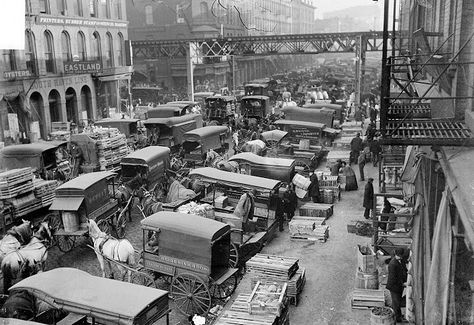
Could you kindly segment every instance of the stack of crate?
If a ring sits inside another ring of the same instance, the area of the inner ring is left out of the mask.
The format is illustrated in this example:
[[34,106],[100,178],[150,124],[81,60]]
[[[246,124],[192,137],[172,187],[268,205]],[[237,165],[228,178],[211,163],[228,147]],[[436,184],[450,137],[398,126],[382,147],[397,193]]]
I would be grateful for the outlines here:
[[35,179],[33,183],[34,185],[34,193],[35,197],[41,200],[41,204],[43,208],[44,207],[51,205],[53,200],[55,196],[55,190],[59,185],[58,181],[52,180],[47,181],[45,180],[39,179]]
[[257,254],[246,263],[247,271],[251,278],[251,288],[253,289],[258,281],[264,282],[273,281],[281,284],[286,283],[287,285],[287,296],[296,306],[299,295],[303,289],[306,280],[305,275],[305,268],[299,268],[298,259],[291,257],[280,256],[261,254]]
[[0,173],[0,199],[8,199],[13,198],[20,194],[32,191],[33,189],[33,173],[31,167],[15,169]]

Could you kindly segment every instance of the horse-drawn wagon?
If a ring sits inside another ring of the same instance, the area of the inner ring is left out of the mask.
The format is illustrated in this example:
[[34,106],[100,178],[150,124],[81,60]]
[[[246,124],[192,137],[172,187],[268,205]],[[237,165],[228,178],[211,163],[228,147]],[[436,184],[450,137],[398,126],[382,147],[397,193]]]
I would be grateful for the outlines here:
[[202,127],[202,116],[199,114],[187,114],[182,116],[162,117],[157,117],[149,118],[143,122],[147,130],[148,144],[151,145],[157,145],[169,147],[175,147],[181,145],[183,137],[183,134],[191,130]]
[[208,121],[214,121],[218,124],[227,124],[233,119],[236,112],[236,98],[233,96],[210,96],[205,99],[205,104],[206,116]]
[[114,228],[118,237],[122,238],[125,233],[126,219],[123,213],[120,213],[118,201],[115,195],[115,180],[116,174],[111,172],[95,172],[81,175],[63,184],[56,189],[55,193],[55,197],[49,209],[55,212],[49,215],[50,223],[57,241],[59,249],[65,252],[69,251],[73,248],[76,238],[84,235],[88,232],[87,221],[89,219],[95,220],[102,231],[110,233],[111,228]]
[[281,112],[285,114],[285,119],[291,120],[311,122],[321,123],[329,127],[333,127],[334,120],[335,116],[335,110],[325,108],[317,109],[303,108],[296,106],[286,106],[281,109]]
[[37,305],[49,307],[43,313],[36,316],[34,320],[40,321],[48,314],[63,314],[63,319],[52,320],[54,324],[74,325],[93,324],[147,325],[153,324],[166,316],[166,324],[169,324],[169,295],[167,291],[137,285],[94,276],[80,270],[72,268],[58,268],[37,274],[19,282],[10,288],[10,296],[18,292],[26,291],[34,297],[31,308],[35,310]]
[[240,104],[240,108],[242,116],[249,119],[255,119],[258,121],[262,119],[266,116],[270,109],[270,99],[268,96],[258,95],[250,95],[242,97]]
[[237,285],[236,269],[229,266],[231,251],[231,228],[227,224],[198,216],[173,212],[162,211],[154,214],[141,221],[143,233],[143,250],[140,261],[146,270],[153,272],[155,277],[164,276],[171,280],[170,293],[178,309],[185,314],[190,315],[195,314],[206,314],[211,306],[212,298],[221,299],[229,297],[234,291]]
[[[170,148],[159,146],[149,146],[133,152],[122,159],[121,164],[121,178],[123,183],[133,187],[132,180],[139,178],[139,182],[135,184],[144,185],[149,189],[161,182],[166,170],[170,167]],[[136,188],[132,188],[134,191]]]
[[203,163],[203,158],[209,150],[213,150],[219,153],[223,153],[228,147],[228,143],[226,142],[228,135],[228,128],[225,126],[207,126],[196,129],[186,132],[183,136],[183,143],[182,145],[185,153],[184,158],[185,163],[188,163],[192,166],[198,165]]
[[232,226],[232,251],[231,258],[233,266],[241,266],[247,260],[260,251],[264,244],[272,239],[277,227],[276,210],[279,190],[281,181],[243,174],[232,173],[208,167],[193,169],[188,176],[196,179],[207,186],[201,202],[210,204],[214,206],[216,220],[228,223]]
[[139,126],[139,119],[117,119],[107,118],[94,122],[94,125],[109,128],[117,128],[120,132],[126,136],[128,145],[131,147],[143,147],[146,142],[146,136],[141,132],[141,128]]
[[244,170],[245,174],[278,180],[283,182],[290,183],[295,173],[295,168],[296,162],[292,159],[278,158],[264,157],[248,152],[243,152],[229,157],[229,161],[235,161],[239,163],[240,171]]

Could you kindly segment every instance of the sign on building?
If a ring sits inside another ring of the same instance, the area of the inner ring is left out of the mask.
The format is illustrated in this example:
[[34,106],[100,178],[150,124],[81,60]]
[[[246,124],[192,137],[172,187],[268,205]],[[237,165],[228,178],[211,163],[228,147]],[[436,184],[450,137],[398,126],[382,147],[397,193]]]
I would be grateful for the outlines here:
[[65,74],[78,74],[95,73],[102,72],[102,65],[100,62],[96,61],[83,61],[75,62],[69,61],[71,62],[65,62],[64,65],[64,70]]
[[14,71],[4,71],[3,75],[4,79],[11,80],[13,80],[25,78],[29,78],[33,76],[33,74],[28,70],[16,70]]

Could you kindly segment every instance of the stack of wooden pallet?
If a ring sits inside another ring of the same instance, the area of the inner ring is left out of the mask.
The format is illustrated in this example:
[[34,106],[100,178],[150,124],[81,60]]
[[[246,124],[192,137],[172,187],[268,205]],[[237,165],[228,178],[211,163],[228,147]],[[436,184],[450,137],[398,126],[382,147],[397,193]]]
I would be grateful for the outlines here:
[[384,290],[377,290],[359,289],[355,289],[352,295],[351,304],[352,308],[359,309],[367,309],[375,307],[381,307],[385,306],[385,301]]
[[317,225],[319,226],[315,226],[314,230],[309,234],[299,234],[292,236],[290,234],[290,239],[296,241],[313,241],[326,242],[329,237],[329,226],[325,225]]
[[286,281],[288,280],[295,274],[299,267],[297,258],[280,256],[264,254],[257,254],[246,262],[247,271],[253,275],[255,274],[268,276],[282,279]]
[[13,198],[6,200],[13,208],[15,217],[21,217],[26,215],[42,207],[41,200],[35,197],[32,191],[31,191],[26,194],[19,195]]
[[317,217],[326,219],[333,215],[333,204],[310,203],[309,203],[304,203],[306,204],[301,205],[298,210],[298,215],[301,216]]
[[25,168],[15,169],[0,173],[0,199],[6,199],[13,198],[22,193],[25,193],[33,190],[33,176],[32,169],[29,167]]
[[59,184],[57,181],[53,180],[46,181],[46,180],[39,179],[35,179],[33,183],[34,187],[34,191],[35,197],[41,200],[41,206],[44,207],[51,205],[53,200],[55,196],[55,190],[58,186]]

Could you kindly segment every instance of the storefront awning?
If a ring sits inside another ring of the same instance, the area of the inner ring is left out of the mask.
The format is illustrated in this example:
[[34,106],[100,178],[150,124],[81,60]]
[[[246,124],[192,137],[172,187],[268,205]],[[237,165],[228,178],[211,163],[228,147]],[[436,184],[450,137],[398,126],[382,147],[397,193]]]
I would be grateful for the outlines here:
[[439,159],[441,165],[446,176],[447,183],[458,211],[465,230],[465,235],[470,244],[471,248],[474,247],[474,206],[473,202],[474,192],[474,187],[471,185],[474,184],[474,175],[472,172],[472,161],[474,161],[474,148],[460,147],[442,147],[441,153]]
[[102,76],[98,77],[99,80],[103,82],[111,81],[115,81],[124,79],[128,79],[132,76],[129,74],[114,74],[116,75]]
[[51,210],[64,211],[77,211],[82,203],[84,199],[83,197],[55,197],[52,204],[49,209]]

